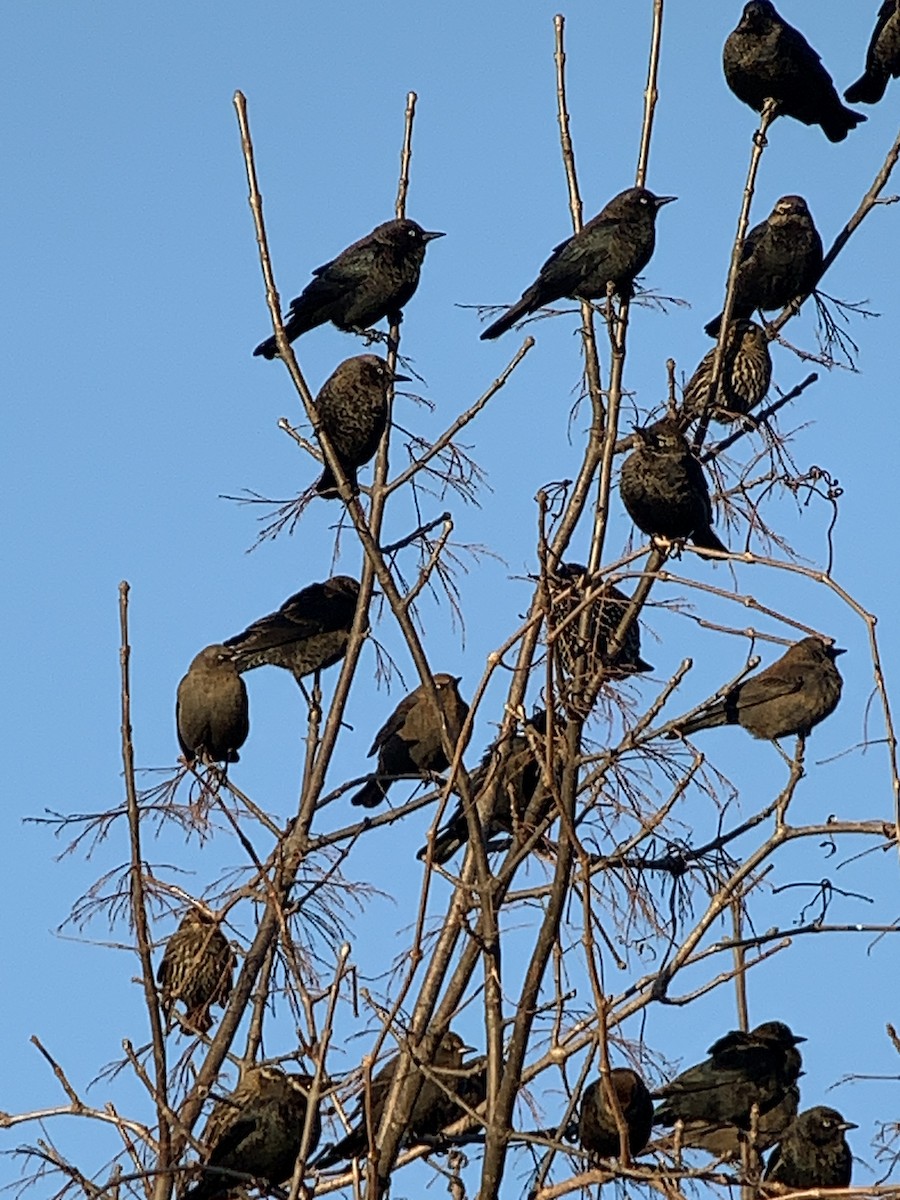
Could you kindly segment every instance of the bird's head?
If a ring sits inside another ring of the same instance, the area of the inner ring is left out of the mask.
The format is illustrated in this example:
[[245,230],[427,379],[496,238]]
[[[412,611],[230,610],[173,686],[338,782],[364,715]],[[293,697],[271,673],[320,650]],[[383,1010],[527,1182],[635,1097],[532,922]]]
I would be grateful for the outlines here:
[[777,15],[774,5],[768,0],[751,0],[744,7],[741,20],[738,27],[743,32],[758,32],[765,28]]

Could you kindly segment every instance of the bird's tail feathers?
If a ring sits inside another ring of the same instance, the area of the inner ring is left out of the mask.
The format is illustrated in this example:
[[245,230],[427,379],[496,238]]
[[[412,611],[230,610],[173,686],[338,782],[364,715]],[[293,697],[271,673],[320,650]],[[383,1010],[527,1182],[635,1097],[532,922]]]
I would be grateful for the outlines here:
[[483,331],[480,336],[481,340],[491,340],[500,336],[511,328],[515,323],[534,309],[538,303],[537,289],[530,287],[522,296],[519,301],[512,306],[500,317]]
[[848,103],[854,104],[859,103],[874,104],[879,102],[884,96],[888,80],[887,74],[866,72],[844,92],[844,96]]

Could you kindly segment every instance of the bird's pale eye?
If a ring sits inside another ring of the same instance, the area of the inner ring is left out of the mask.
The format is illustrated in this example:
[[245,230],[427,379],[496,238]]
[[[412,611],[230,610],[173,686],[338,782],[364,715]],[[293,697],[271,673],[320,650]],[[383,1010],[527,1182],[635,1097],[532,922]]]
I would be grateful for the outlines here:
[[640,203],[645,206],[648,204],[648,200],[645,196],[640,198]]

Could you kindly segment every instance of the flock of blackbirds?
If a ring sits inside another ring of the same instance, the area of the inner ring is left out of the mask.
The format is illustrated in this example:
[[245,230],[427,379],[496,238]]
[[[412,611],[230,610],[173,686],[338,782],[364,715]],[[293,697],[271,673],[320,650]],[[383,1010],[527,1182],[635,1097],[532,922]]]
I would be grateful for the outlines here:
[[[655,1125],[675,1129],[655,1145],[696,1147],[727,1160],[772,1149],[762,1177],[791,1189],[847,1186],[853,1159],[844,1134],[855,1126],[828,1106],[799,1111],[800,1038],[774,1020],[747,1032],[732,1031],[714,1042],[707,1057],[653,1094],[631,1068],[616,1068],[584,1089],[577,1119],[565,1133],[591,1159],[642,1153]],[[774,311],[811,293],[824,265],[822,243],[804,198],[786,194],[745,239],[736,278],[719,389],[712,395],[713,351],[706,355],[687,384],[679,411],[636,431],[621,472],[620,499],[637,527],[648,537],[691,541],[703,556],[729,553],[714,529],[707,478],[683,434],[691,421],[705,417],[724,422],[746,417],[767,393],[771,375],[768,332],[751,318],[757,310]],[[244,673],[266,663],[288,670],[300,681],[342,659],[356,618],[359,583],[346,575],[305,587],[241,633],[199,652],[178,687],[176,720],[185,761],[235,763],[250,729]],[[321,1117],[307,1105],[313,1078],[268,1065],[247,1069],[234,1093],[215,1102],[204,1136],[205,1155],[186,1200],[220,1200],[247,1176],[275,1185],[289,1178],[301,1146],[311,1155],[321,1139]],[[551,253],[531,287],[480,335],[496,339],[523,318],[562,298],[604,302],[611,292],[626,300],[654,251],[657,214],[673,198],[630,187]],[[287,342],[325,322],[358,333],[384,318],[396,323],[416,290],[428,243],[443,235],[404,219],[387,221],[318,269],[283,321]],[[839,142],[866,117],[842,105],[831,77],[803,35],[783,20],[769,0],[750,0],[723,50],[724,75],[734,95],[758,112],[773,100],[776,114],[821,127],[829,141]],[[551,610],[546,640],[554,646],[561,696],[574,710],[589,711],[603,681],[654,669],[642,659],[638,623],[612,646],[630,598],[577,563],[562,563],[550,575]],[[790,646],[782,657],[698,709],[668,736],[678,737],[734,723],[762,740],[807,734],[837,707],[842,681],[834,660],[842,651],[811,635]],[[391,389],[400,379],[378,355],[365,354],[342,361],[315,398],[318,414],[339,469],[326,464],[314,491],[326,498],[350,499],[359,492],[357,473],[374,455],[387,424]],[[365,809],[379,805],[397,778],[426,778],[449,767],[445,746],[457,744],[469,710],[451,673],[434,675],[437,704],[422,686],[405,697],[373,738],[377,769],[350,800]],[[468,782],[488,850],[496,837],[535,829],[552,812],[553,792],[542,765],[551,724],[543,710],[489,747]],[[227,1003],[235,963],[233,951],[214,919],[195,907],[168,942],[158,975],[167,1026],[179,1001],[187,1028],[204,1034],[211,1026],[210,1007]],[[485,1101],[484,1058],[464,1059],[469,1048],[449,1030],[426,1065],[412,1058],[420,1085],[405,1141],[439,1144],[442,1131]],[[885,0],[880,7],[862,77],[844,92],[849,103],[876,103],[900,70],[900,0]],[[346,1135],[309,1161],[322,1171],[367,1153],[401,1059],[394,1057],[375,1075]],[[429,864],[445,864],[469,840],[470,828],[462,802],[418,854]],[[253,351],[270,360],[280,353],[272,336]],[[565,734],[565,720],[552,721],[553,737]],[[718,336],[721,314],[705,327]]]

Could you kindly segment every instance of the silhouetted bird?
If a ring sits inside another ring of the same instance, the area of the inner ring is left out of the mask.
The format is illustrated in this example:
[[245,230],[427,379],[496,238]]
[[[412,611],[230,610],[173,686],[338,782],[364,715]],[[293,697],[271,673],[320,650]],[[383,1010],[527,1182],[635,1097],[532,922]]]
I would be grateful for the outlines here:
[[[756,1163],[761,1164],[760,1154],[776,1144],[797,1115],[800,1097],[799,1088],[794,1084],[786,1088],[783,1099],[771,1109],[757,1117],[755,1135],[752,1126],[752,1118],[748,1120],[746,1128],[726,1123],[694,1120],[685,1123],[680,1140],[680,1144],[702,1149],[717,1158],[725,1160],[736,1160],[741,1158],[743,1145],[750,1147],[754,1153]],[[677,1135],[673,1134],[655,1143],[659,1149],[673,1150]]]
[[[357,471],[374,457],[387,423],[388,411],[388,394],[394,382],[407,380],[406,376],[395,376],[382,358],[372,354],[366,354],[344,360],[324,383],[315,400],[325,433],[329,439],[354,495],[358,493]],[[321,476],[315,486],[316,493],[326,498],[339,497],[336,478],[326,463]]]
[[433,677],[441,712],[434,706],[421,685],[403,699],[376,735],[368,755],[378,754],[377,775],[383,778],[372,778],[350,798],[353,805],[374,808],[384,800],[392,782],[391,776],[422,774],[446,769],[449,765],[442,743],[442,714],[452,744],[457,743],[468,712],[468,705],[460,696],[458,690],[459,678],[440,672]]
[[[184,1200],[225,1200],[253,1178],[275,1187],[290,1179],[301,1147],[310,1087],[313,1081],[311,1076],[284,1072],[276,1067],[264,1066],[247,1069],[234,1092],[215,1103],[203,1136],[208,1151],[202,1162],[203,1177],[185,1194]],[[320,1117],[316,1111],[310,1132],[308,1154],[316,1148],[321,1132]]]
[[677,197],[659,197],[643,188],[631,188],[615,196],[599,214],[586,223],[580,231],[557,246],[542,267],[537,279],[508,311],[481,333],[481,339],[494,339],[509,329],[521,318],[564,297],[576,300],[606,299],[608,283],[612,283],[617,294],[623,299],[631,298],[635,278],[649,262],[655,247],[655,224],[659,208]]
[[709,1140],[718,1128],[731,1137],[733,1126],[745,1132],[751,1129],[753,1105],[757,1106],[760,1121],[773,1109],[784,1102],[801,1073],[801,1057],[796,1047],[804,1038],[795,1036],[783,1022],[774,1021],[762,1024],[748,1033],[733,1030],[716,1041],[708,1050],[710,1057],[679,1075],[655,1095],[663,1100],[654,1113],[654,1124],[670,1126],[681,1120],[685,1126],[681,1144],[709,1148]]
[[730,323],[724,348],[719,387],[714,403],[710,393],[715,355],[715,347],[705,355],[684,389],[682,413],[689,420],[700,418],[706,411],[715,422],[727,423],[747,414],[760,403],[767,393],[771,379],[772,365],[768,340],[763,329],[753,321],[741,319]]
[[197,759],[228,763],[240,761],[238,751],[249,734],[248,699],[246,689],[235,665],[233,652],[224,645],[214,643],[198,653],[178,686],[176,708],[177,733],[182,752],[189,763]]
[[[578,1125],[578,1139],[582,1148],[597,1157],[618,1157],[620,1150],[620,1136],[614,1113],[608,1101],[601,1077],[592,1082],[584,1091],[581,1103]],[[628,1132],[629,1153],[632,1158],[641,1153],[649,1140],[654,1114],[651,1096],[642,1078],[634,1070],[626,1068],[613,1068],[610,1072],[610,1082],[617,1098]]]
[[244,672],[266,664],[290,670],[298,682],[307,675],[335,664],[344,657],[358,602],[359,583],[351,577],[335,576],[325,581],[311,584],[289,597],[277,611],[257,620],[241,633],[227,640],[225,645],[232,651],[237,671]]
[[[505,739],[497,739],[485,752],[478,768],[469,777],[470,794],[476,807],[485,843],[489,844],[498,834],[513,834],[522,829],[527,813],[530,827],[539,824],[549,812],[553,802],[553,792],[544,784],[542,767],[525,732],[513,732]],[[435,834],[431,859],[438,864],[445,864],[469,839],[469,827],[461,801],[444,826]],[[526,722],[538,746],[542,746],[547,729],[546,712],[540,710]],[[421,860],[427,858],[428,845],[418,851],[417,857]],[[490,768],[496,760],[498,764],[491,776]]]
[[844,92],[847,102],[874,104],[881,100],[885,92],[889,78],[900,78],[900,2],[896,0],[884,0],[879,10],[875,28],[867,50],[865,73]]
[[741,20],[725,42],[723,60],[726,82],[735,95],[757,112],[761,112],[767,97],[777,101],[779,114],[788,115],[807,125],[820,125],[831,142],[843,141],[849,131],[867,118],[844,107],[821,60],[800,32],[783,20],[769,0],[751,0],[744,7]]
[[857,1128],[856,1124],[847,1121],[835,1109],[825,1106],[816,1106],[800,1114],[788,1129],[769,1159],[764,1177],[767,1182],[781,1184],[790,1190],[803,1190],[820,1188],[843,1188],[850,1185],[852,1170],[852,1153],[844,1135],[847,1130]]
[[[823,257],[822,242],[804,198],[789,194],[778,199],[768,218],[751,229],[744,242],[735,282],[732,315],[734,319],[749,318],[757,308],[767,311],[781,308],[814,290],[822,271]],[[721,313],[704,327],[708,335],[717,337],[721,318]]]
[[191,1028],[206,1033],[213,1023],[209,1011],[212,1005],[225,1006],[232,991],[235,957],[230,945],[220,928],[204,911],[191,907],[186,913],[178,928],[167,941],[157,976],[160,987],[160,1002],[167,1026],[171,1028],[171,1014],[175,1003],[180,1000],[185,1006],[187,1022]]
[[[604,679],[618,679],[631,674],[652,671],[653,667],[641,658],[640,627],[636,619],[630,624],[621,648],[615,656],[610,656],[608,647],[626,613],[630,599],[616,587],[598,577],[591,579],[585,565],[571,562],[559,564],[548,578],[552,607],[553,626],[559,631],[555,641],[558,658],[568,677],[574,673],[576,660],[583,655],[586,685],[597,684]],[[587,605],[589,614],[585,636],[579,635],[588,591],[595,593]]]
[[651,425],[634,430],[635,446],[622,465],[619,487],[621,499],[631,518],[644,534],[669,539],[689,538],[698,549],[728,550],[711,529],[712,509],[707,482],[702,467],[691,451],[674,418],[667,417]]
[[[421,1077],[421,1083],[412,1107],[404,1139],[407,1144],[432,1139],[463,1115],[455,1099],[463,1098],[472,1108],[482,1101],[478,1098],[479,1078],[483,1079],[483,1068],[480,1062],[466,1067],[462,1061],[467,1048],[456,1032],[448,1031],[436,1048],[432,1065],[426,1071],[435,1078],[430,1078],[414,1063],[410,1063],[408,1071]],[[336,1143],[326,1147],[313,1164],[318,1169],[324,1169],[365,1154],[369,1144],[369,1128],[366,1116],[365,1098],[361,1096],[353,1118],[354,1124],[348,1133]],[[370,1108],[373,1135],[380,1124],[388,1097],[400,1062],[400,1056],[394,1056],[372,1078],[370,1088]],[[481,1083],[481,1099],[485,1092]]]
[[842,678],[833,661],[844,650],[828,645],[818,637],[807,637],[789,647],[784,655],[766,668],[731,688],[725,695],[685,722],[673,736],[687,736],[704,729],[730,724],[739,724],[756,738],[772,740],[794,735],[807,736],[814,727],[832,713],[840,700]]
[[[315,277],[298,297],[291,301],[290,310],[284,322],[287,339],[292,342],[303,333],[329,321],[343,331],[352,332],[366,329],[386,317],[392,324],[401,321],[401,311],[415,293],[428,242],[445,234],[425,230],[413,220],[395,219],[381,224],[365,237],[354,243],[329,262],[313,271]],[[271,360],[278,355],[274,335],[255,347],[254,354]]]

